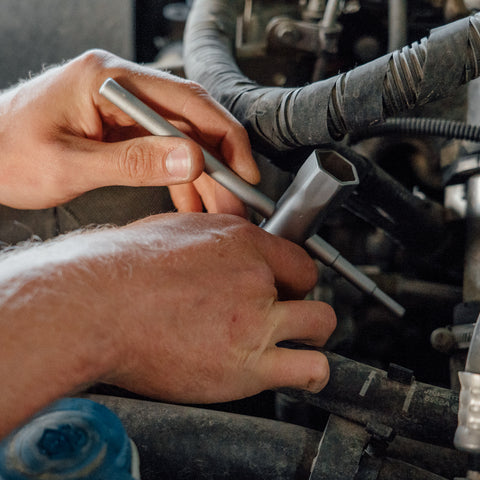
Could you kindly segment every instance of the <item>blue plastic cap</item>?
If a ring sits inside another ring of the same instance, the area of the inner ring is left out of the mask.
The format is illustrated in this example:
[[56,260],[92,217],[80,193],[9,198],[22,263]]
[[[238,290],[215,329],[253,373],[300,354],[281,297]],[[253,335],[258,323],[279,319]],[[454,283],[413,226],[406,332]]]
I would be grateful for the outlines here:
[[132,449],[131,443],[118,417],[107,407],[87,399],[64,399],[55,403],[35,416],[28,424],[14,432],[0,443],[0,480],[29,480],[37,478],[47,478],[51,480],[76,479],[102,480],[106,479],[133,480],[131,475]]

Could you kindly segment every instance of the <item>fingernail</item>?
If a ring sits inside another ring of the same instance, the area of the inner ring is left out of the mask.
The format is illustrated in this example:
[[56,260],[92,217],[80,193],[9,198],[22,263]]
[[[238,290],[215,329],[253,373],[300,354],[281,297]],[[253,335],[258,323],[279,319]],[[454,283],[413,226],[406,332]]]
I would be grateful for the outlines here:
[[166,164],[165,162],[166,169],[171,176],[180,180],[185,180],[190,178],[192,167],[192,160],[187,149],[180,147],[169,152],[166,158]]

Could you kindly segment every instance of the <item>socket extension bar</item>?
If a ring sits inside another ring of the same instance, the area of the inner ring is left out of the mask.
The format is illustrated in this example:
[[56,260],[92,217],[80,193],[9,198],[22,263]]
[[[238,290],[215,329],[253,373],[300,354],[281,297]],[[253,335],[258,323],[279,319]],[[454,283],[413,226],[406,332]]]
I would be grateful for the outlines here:
[[[397,316],[402,317],[405,313],[405,309],[383,291],[370,279],[344,258],[338,251],[319,236],[315,234],[305,240],[304,245],[311,255],[333,269],[363,292],[375,298]],[[128,115],[152,134],[158,136],[173,136],[185,138],[188,137],[110,77],[103,84],[98,92]],[[276,209],[275,202],[237,175],[208,152],[202,148],[205,161],[205,171],[209,176],[236,195],[242,201],[267,219],[273,216]]]

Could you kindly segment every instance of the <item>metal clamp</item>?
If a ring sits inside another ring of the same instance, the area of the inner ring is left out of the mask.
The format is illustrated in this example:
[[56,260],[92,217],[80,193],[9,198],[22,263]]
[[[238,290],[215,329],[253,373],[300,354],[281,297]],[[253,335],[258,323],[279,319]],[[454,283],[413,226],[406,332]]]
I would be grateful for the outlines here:
[[461,386],[458,417],[458,426],[455,433],[454,442],[455,447],[460,450],[472,453],[480,453],[480,374],[468,372],[459,372]]

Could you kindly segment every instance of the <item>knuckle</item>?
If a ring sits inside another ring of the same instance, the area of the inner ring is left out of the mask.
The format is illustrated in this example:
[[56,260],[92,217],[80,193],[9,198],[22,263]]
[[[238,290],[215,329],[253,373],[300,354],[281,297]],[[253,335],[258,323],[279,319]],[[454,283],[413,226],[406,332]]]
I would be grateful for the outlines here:
[[233,134],[238,140],[245,143],[249,143],[249,139],[248,134],[246,130],[241,124],[240,122],[233,117],[232,116],[232,120],[230,128]]
[[274,275],[271,269],[264,263],[259,263],[249,268],[249,276],[254,279],[256,284],[258,288],[263,288],[267,287],[270,291],[269,297],[276,297],[277,295],[275,285],[275,280]]
[[104,67],[113,56],[112,54],[104,50],[100,49],[92,49],[88,50],[76,59],[74,62],[82,68],[93,69],[98,69]]
[[132,143],[120,153],[117,158],[118,168],[121,175],[127,180],[133,181],[140,184],[147,183],[150,178],[154,175],[155,157],[154,153],[147,145],[140,145],[137,143]]

